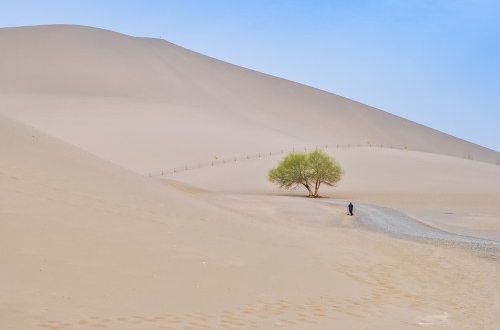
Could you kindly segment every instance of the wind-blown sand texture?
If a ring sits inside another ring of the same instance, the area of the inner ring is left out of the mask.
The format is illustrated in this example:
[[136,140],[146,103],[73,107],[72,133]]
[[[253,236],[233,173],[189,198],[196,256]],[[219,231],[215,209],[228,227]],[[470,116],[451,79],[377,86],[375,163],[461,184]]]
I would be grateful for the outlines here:
[[[500,251],[496,248],[485,251],[463,239],[498,246],[500,236],[500,154],[337,95],[221,62],[157,39],[135,38],[95,28],[58,25],[0,29],[0,304],[0,329],[388,329],[416,329],[428,326],[443,329],[497,329],[500,322]],[[336,188],[321,187],[322,199],[303,199],[304,191],[281,191],[266,181],[267,172],[290,150],[309,150],[319,147],[339,160],[347,173]],[[411,232],[440,233],[436,239],[424,240],[394,232],[396,219],[406,225],[417,219],[420,227],[410,227]],[[354,217],[346,216],[348,200],[355,204]]]

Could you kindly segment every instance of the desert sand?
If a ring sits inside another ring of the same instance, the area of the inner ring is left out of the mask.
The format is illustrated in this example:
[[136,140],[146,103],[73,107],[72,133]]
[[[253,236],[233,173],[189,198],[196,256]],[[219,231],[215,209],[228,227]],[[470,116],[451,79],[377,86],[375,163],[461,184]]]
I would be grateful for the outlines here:
[[[478,251],[476,246],[437,239],[423,241],[373,230],[365,224],[377,209],[390,219],[400,213],[436,231],[496,243],[500,242],[500,153],[445,134],[379,110],[333,94],[209,58],[159,39],[137,38],[90,27],[57,25],[0,29],[0,151],[0,329],[356,329],[498,329],[500,322],[500,250]],[[304,198],[305,191],[281,191],[266,181],[267,172],[289,151],[321,149],[338,159],[346,173],[336,188],[321,187],[319,200]],[[348,201],[355,203],[355,217],[345,215]]]

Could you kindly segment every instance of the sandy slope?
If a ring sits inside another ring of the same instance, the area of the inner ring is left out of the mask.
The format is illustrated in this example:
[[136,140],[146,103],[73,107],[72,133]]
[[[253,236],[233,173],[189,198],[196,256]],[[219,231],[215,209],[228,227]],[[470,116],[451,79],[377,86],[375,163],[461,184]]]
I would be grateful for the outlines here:
[[225,63],[184,49],[162,40],[130,37],[103,30],[74,26],[44,26],[22,28],[0,29],[0,42],[3,46],[0,68],[0,111],[111,161],[140,173],[222,157],[327,144],[342,144],[381,145],[465,157],[496,163],[500,160],[498,153],[455,138],[339,96]]
[[[322,187],[320,191],[324,197],[368,203],[400,210],[417,219],[440,229],[464,235],[471,235],[500,241],[500,206],[498,202],[500,195],[500,166],[457,158],[412,151],[369,147],[323,149],[335,158],[342,164],[346,172],[341,182],[334,188]],[[267,171],[277,165],[283,155],[277,154],[229,162],[224,164],[220,163],[166,175],[167,179],[179,181],[208,191],[221,192],[236,192],[244,194],[279,194],[283,193],[267,181]],[[305,194],[305,190],[296,190],[288,193],[301,196]]]
[[4,153],[1,164],[1,230],[0,317],[3,328],[90,329],[98,327],[138,329],[163,327],[200,329],[209,328],[267,328],[285,326],[291,329],[340,327],[357,328],[370,324],[374,328],[412,328],[427,323],[444,325],[449,328],[492,327],[498,322],[498,283],[500,270],[498,262],[475,257],[464,250],[406,242],[352,228],[344,210],[317,200],[274,196],[216,195],[193,191],[188,194],[135,175],[30,129],[2,118],[0,122],[1,146]]
[[[500,232],[500,167],[495,164],[500,154],[337,96],[207,58],[160,40],[135,38],[97,29],[69,26],[0,29],[0,97],[0,253],[0,329],[84,329],[217,328],[357,329],[418,328],[431,325],[452,329],[495,329],[500,322],[500,265],[497,260],[481,258],[464,249],[444,244],[421,244],[367,231],[345,214],[345,208],[321,199],[311,200],[298,197],[302,192],[282,193],[265,180],[266,173],[283,155],[262,156],[151,178],[139,174],[202,162],[314,145],[349,145],[357,147],[326,149],[344,165],[346,176],[337,188],[323,190],[325,197],[368,203],[398,209],[433,226],[458,233],[498,239]],[[368,147],[379,144],[399,149]]]

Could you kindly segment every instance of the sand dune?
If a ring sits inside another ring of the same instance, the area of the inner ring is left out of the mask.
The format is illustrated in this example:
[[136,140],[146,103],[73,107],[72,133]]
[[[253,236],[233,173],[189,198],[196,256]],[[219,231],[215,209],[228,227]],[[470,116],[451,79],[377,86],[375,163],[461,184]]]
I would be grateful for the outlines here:
[[[500,167],[495,165],[446,156],[403,150],[397,150],[385,148],[354,147],[324,150],[335,157],[345,168],[346,172],[341,182],[334,188],[322,187],[323,197],[358,201],[400,210],[417,219],[440,229],[460,234],[476,236],[500,241],[500,208],[497,202],[500,195]],[[169,180],[176,180],[209,191],[224,193],[238,192],[244,194],[283,194],[266,179],[267,171],[276,165],[283,156],[278,154],[233,162],[173,173],[166,176]],[[306,192],[299,190],[288,193],[301,196]]]
[[[161,40],[130,37],[108,31],[85,27],[61,25],[0,29],[0,151],[0,329],[149,329],[153,328],[216,329],[338,329],[411,329],[432,326],[450,329],[495,329],[500,321],[500,265],[495,255],[484,258],[465,248],[441,242],[426,244],[372,232],[358,225],[360,221],[345,215],[344,200],[397,210],[439,230],[500,241],[500,178],[499,153],[461,140],[339,96],[212,59]],[[329,145],[326,151],[336,157],[347,172],[338,187],[321,190],[324,199],[305,199],[302,191],[282,192],[266,181],[267,170],[276,165],[282,154],[268,152]],[[148,177],[143,174],[198,163],[209,165],[160,177]],[[263,154],[222,164],[218,159]]]
[[0,42],[4,45],[0,67],[1,112],[120,165],[141,173],[184,164],[244,154],[327,144],[378,145],[443,154],[493,163],[500,161],[498,153],[458,139],[384,112],[336,95],[218,61],[157,39],[134,38],[103,30],[74,26],[44,26],[0,30]]

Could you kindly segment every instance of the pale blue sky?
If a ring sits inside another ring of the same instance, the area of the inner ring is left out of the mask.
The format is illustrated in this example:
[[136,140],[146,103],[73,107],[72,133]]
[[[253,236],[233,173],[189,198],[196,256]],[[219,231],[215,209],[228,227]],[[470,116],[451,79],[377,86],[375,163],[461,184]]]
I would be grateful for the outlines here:
[[104,28],[135,36],[161,38],[198,52],[235,64],[302,83],[350,98],[484,146],[500,151],[500,1],[494,0],[291,0],[212,0],[144,1],[118,0],[30,0],[0,0],[0,27],[46,24],[77,24]]

